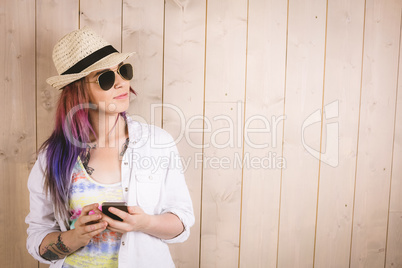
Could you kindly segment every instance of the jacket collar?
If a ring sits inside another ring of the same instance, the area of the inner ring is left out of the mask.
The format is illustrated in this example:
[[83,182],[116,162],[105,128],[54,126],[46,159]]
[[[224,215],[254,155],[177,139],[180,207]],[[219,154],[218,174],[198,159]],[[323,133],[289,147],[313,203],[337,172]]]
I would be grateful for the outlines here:
[[149,137],[150,130],[150,126],[148,124],[137,122],[139,121],[134,121],[130,116],[126,115],[126,122],[128,126],[129,142],[129,143],[128,147],[131,148],[140,147],[146,143]]

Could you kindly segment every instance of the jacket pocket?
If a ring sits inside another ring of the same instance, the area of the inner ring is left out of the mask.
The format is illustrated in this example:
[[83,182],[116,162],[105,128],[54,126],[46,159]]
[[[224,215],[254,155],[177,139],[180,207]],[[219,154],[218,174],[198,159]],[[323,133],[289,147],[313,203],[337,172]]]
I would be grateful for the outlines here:
[[158,203],[160,199],[162,183],[163,181],[163,177],[161,173],[157,173],[145,172],[137,172],[136,176],[137,186],[137,202],[140,207],[155,207]]

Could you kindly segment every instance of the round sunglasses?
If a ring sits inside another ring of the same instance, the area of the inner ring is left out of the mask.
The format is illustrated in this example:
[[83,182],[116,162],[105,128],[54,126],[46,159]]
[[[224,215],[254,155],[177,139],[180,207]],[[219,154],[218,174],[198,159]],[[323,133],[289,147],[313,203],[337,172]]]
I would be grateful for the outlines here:
[[[86,83],[96,83],[100,86],[102,90],[106,91],[112,88],[115,82],[115,71],[113,71],[109,69],[98,76],[96,81],[91,82],[89,81]],[[133,69],[131,64],[127,63],[118,67],[117,72],[124,80],[128,81],[132,79],[133,77]]]

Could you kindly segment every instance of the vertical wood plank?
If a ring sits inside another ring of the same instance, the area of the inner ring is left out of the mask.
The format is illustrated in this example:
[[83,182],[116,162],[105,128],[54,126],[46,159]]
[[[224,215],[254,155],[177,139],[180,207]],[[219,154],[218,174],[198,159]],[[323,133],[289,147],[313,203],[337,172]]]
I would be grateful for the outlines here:
[[401,252],[402,244],[402,165],[400,164],[402,161],[402,43],[402,20],[399,39],[399,63],[398,67],[399,71],[398,81],[397,79],[398,87],[397,95],[398,95],[396,106],[394,138],[392,171],[391,176],[391,188],[390,205],[388,215],[388,224],[387,237],[388,239],[385,254],[385,261],[386,259],[385,267],[397,267],[402,266],[402,250]]
[[78,21],[79,7],[78,0],[67,1],[59,0],[42,0],[36,2],[36,16],[37,20],[36,31],[36,39],[37,49],[36,53],[37,71],[36,77],[37,81],[37,143],[39,148],[42,144],[50,135],[54,128],[55,117],[54,116],[57,103],[59,97],[60,91],[53,88],[46,83],[46,79],[57,74],[52,58],[53,49],[58,40],[71,31],[78,29]]
[[365,33],[360,123],[356,180],[354,215],[352,235],[351,262],[349,267],[383,267],[385,263],[386,234],[388,217],[391,168],[395,109],[395,101],[398,75],[397,70],[398,62],[401,8],[402,2],[396,0],[392,1],[366,0]]
[[[322,145],[317,222],[316,233],[315,258],[315,267],[348,267],[349,261],[355,174],[361,81],[361,73],[364,20],[364,0],[358,1],[328,1],[327,45],[326,50],[325,83]],[[330,149],[331,144],[338,144],[336,140],[339,140],[339,146],[334,151]],[[333,112],[328,111],[333,104]],[[334,163],[328,161],[330,156]]]
[[317,194],[319,163],[319,155],[314,156],[307,152],[305,145],[319,152],[320,148],[321,118],[319,117],[315,124],[311,124],[311,116],[322,108],[325,40],[326,1],[297,1],[289,0],[289,6],[286,92],[285,101],[284,143],[283,154],[287,164],[282,173],[282,188],[280,208],[280,216],[278,246],[278,267],[312,267],[313,263]]
[[[201,239],[200,267],[238,267],[241,194],[241,188],[242,172],[241,168],[242,146],[242,131],[244,115],[245,75],[247,32],[247,0],[228,1],[208,1],[207,6],[206,61],[205,108],[205,116],[208,123],[204,123],[204,142],[203,177]],[[240,163],[234,162],[239,159]]]
[[[143,1],[139,0],[130,1],[124,0],[123,7],[123,52],[135,51],[137,53],[128,60],[134,66],[134,77],[132,81],[133,87],[139,95],[132,100],[128,113],[134,119],[143,122],[150,123],[157,126],[162,127],[162,110],[160,106],[162,102],[163,58],[163,43],[164,21],[164,1],[156,0]],[[153,108],[152,104],[158,106]]]
[[[163,108],[163,128],[172,134],[173,138],[177,140],[177,145],[186,166],[185,175],[187,184],[192,198],[196,222],[192,228],[189,240],[184,243],[169,245],[173,259],[177,267],[199,267],[200,219],[201,193],[201,165],[196,162],[196,157],[202,153],[202,136],[203,122],[201,118],[203,114],[204,86],[205,27],[206,1],[193,0],[187,1],[167,0],[165,7],[164,85],[163,99],[164,105],[169,105]],[[201,130],[197,133],[193,133],[195,129]]]
[[247,67],[245,123],[244,153],[245,165],[243,169],[243,188],[240,251],[240,267],[276,267],[280,187],[283,123],[284,92],[286,53],[287,7],[287,1],[270,1],[249,0],[248,37]]
[[[79,15],[79,0],[68,1],[58,0],[42,0],[36,2],[36,17],[37,21],[36,30],[36,34],[37,52],[36,50],[37,72],[36,76],[37,82],[37,139],[38,149],[49,136],[54,128],[55,112],[56,107],[60,92],[50,86],[46,82],[47,78],[57,74],[52,58],[52,53],[54,45],[65,35],[71,31],[78,29]],[[50,265],[40,263],[39,267],[44,268]]]
[[388,211],[389,218],[387,234],[386,261],[385,267],[389,268],[398,267],[402,267],[402,191],[402,165],[399,163],[402,163],[402,42],[402,12],[401,14],[401,24],[399,42],[399,66],[398,64],[399,73],[397,82],[398,84],[395,125],[394,130],[393,157],[393,161],[391,173],[391,183],[390,204],[389,213]]
[[13,0],[2,1],[0,8],[0,23],[1,27],[0,34],[1,45],[0,62],[0,79],[1,83],[0,118],[1,131],[0,146],[0,235],[0,259],[3,267],[34,267],[38,264],[28,253],[26,249],[26,231],[27,227],[24,221],[29,209],[29,196],[27,186],[28,175],[35,161],[36,138],[35,117],[35,6],[33,1]]
[[84,1],[80,1],[80,28],[87,26],[92,29],[100,35],[106,40],[114,47],[121,52],[122,13],[122,0],[86,0]]

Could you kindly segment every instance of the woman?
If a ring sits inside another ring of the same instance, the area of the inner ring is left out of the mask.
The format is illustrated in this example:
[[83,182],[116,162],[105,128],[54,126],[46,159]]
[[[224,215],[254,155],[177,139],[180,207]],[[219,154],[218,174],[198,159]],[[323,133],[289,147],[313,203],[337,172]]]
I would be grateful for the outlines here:
[[[120,53],[88,27],[69,33],[56,44],[53,53],[53,60],[59,75],[50,78],[46,81],[54,87],[62,90],[56,113],[56,123],[53,133],[40,149],[38,159],[29,176],[28,185],[30,193],[30,212],[26,219],[28,226],[27,249],[34,258],[53,267],[174,267],[167,244],[186,241],[194,221],[192,203],[184,178],[177,149],[171,136],[163,129],[134,121],[125,113],[129,106],[129,92],[135,93],[128,82],[132,77],[132,66],[123,62],[133,53]],[[112,214],[107,216],[102,202],[126,202],[127,212],[114,208],[106,209]]]

